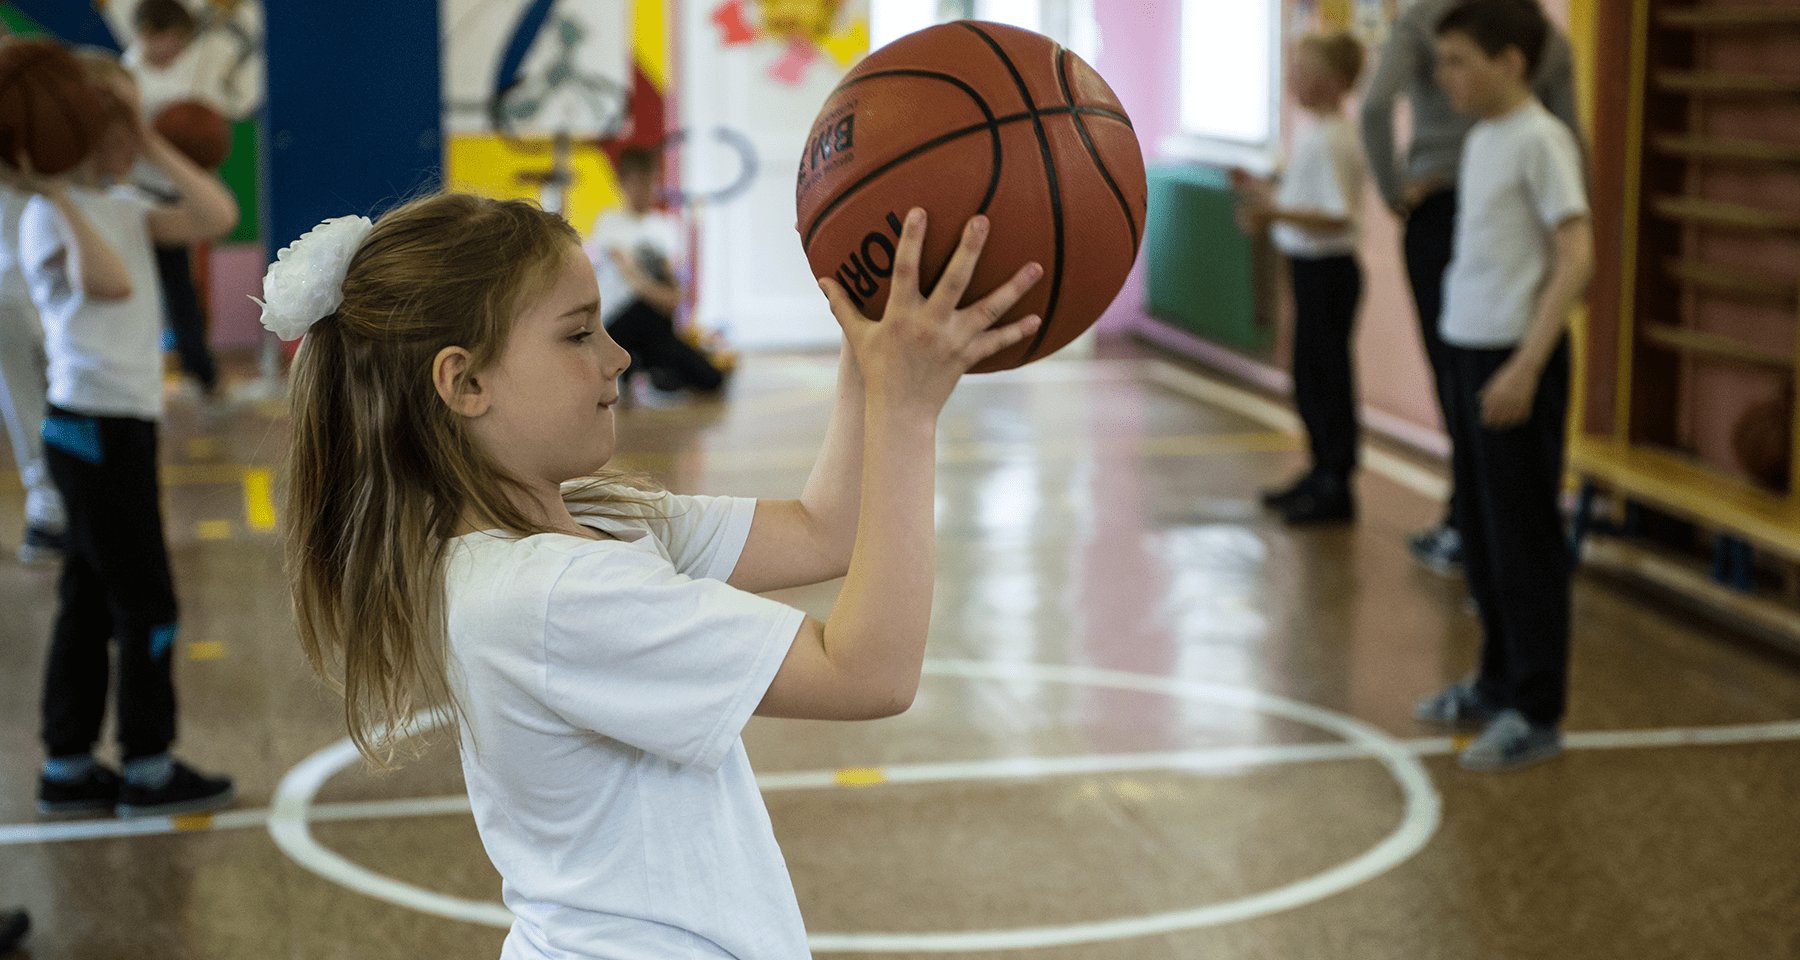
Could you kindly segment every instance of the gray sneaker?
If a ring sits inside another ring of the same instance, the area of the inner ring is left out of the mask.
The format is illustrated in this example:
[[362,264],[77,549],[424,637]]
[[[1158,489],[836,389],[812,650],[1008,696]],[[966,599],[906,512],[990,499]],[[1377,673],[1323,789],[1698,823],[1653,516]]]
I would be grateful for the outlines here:
[[1408,541],[1408,549],[1415,561],[1433,572],[1446,576],[1453,576],[1461,573],[1463,562],[1462,538],[1456,529],[1447,525],[1441,525],[1414,535]]
[[1451,684],[1436,694],[1417,702],[1413,715],[1418,722],[1454,731],[1470,731],[1481,730],[1494,720],[1498,712],[1482,698],[1471,679]]
[[1558,727],[1534,725],[1516,710],[1507,710],[1498,715],[1476,740],[1459,754],[1458,762],[1465,769],[1479,771],[1495,771],[1517,769],[1555,757],[1562,752],[1562,738]]

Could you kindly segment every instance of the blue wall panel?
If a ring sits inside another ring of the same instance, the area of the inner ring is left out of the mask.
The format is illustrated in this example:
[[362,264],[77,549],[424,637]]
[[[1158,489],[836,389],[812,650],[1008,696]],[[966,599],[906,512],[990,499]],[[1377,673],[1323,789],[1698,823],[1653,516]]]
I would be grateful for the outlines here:
[[105,18],[91,3],[84,0],[12,0],[11,5],[35,23],[37,27],[69,43],[102,47],[116,51],[121,49],[119,38],[115,38]]
[[374,216],[398,202],[442,184],[439,6],[438,2],[369,2],[365,0],[277,0],[265,4],[268,76],[264,155],[265,236],[272,254],[324,218],[357,213]]

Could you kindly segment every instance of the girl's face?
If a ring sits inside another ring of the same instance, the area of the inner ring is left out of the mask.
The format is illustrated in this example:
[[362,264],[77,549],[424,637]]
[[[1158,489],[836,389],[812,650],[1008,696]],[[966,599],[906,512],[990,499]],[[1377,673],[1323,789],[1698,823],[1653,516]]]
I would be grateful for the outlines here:
[[619,399],[618,378],[629,365],[629,355],[610,338],[601,324],[596,276],[591,264],[578,246],[572,244],[542,290],[527,293],[522,310],[513,323],[500,357],[474,376],[486,404],[470,422],[475,439],[498,464],[524,482],[554,484],[592,474],[611,460],[616,445],[614,407]]

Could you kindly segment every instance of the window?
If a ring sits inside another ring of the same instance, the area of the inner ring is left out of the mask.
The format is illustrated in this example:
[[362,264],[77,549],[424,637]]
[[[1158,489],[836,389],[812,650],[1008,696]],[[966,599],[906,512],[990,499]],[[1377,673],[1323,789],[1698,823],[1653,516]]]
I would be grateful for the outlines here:
[[1183,152],[1241,161],[1249,155],[1266,155],[1278,137],[1281,0],[1183,0],[1181,26],[1181,66],[1179,118]]
[[1046,34],[1090,61],[1097,50],[1097,29],[1094,23],[1094,0],[929,0],[870,0],[871,50],[900,37],[936,23],[959,19],[977,19],[1010,24]]

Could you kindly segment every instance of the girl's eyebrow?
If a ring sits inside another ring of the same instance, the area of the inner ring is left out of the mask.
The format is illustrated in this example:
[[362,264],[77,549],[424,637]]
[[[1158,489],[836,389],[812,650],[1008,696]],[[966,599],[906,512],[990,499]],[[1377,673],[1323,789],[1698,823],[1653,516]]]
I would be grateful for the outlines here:
[[599,312],[599,304],[597,300],[572,308],[557,318],[562,319],[574,316],[593,314]]

